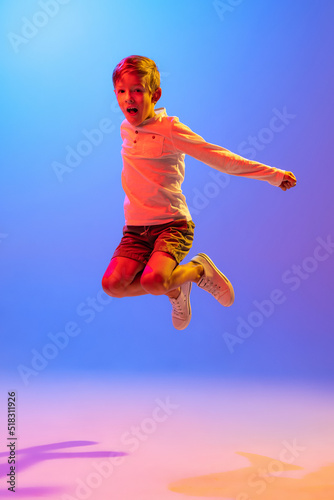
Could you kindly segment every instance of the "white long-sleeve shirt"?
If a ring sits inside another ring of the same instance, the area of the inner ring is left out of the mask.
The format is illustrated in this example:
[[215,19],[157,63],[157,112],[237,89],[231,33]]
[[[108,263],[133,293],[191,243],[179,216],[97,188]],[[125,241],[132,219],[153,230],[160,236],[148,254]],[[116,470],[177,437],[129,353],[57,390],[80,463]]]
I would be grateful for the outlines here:
[[283,179],[285,171],[253,161],[248,160],[217,145],[208,143],[188,127],[181,123],[177,117],[168,117],[165,108],[157,108],[155,116],[144,121],[141,125],[134,127],[126,119],[122,122],[121,127],[123,168],[122,173],[122,185],[125,192],[124,211],[126,224],[145,226],[161,224],[180,219],[192,220],[181,187],[185,173],[185,153],[218,170],[228,174],[264,180],[275,186],[279,186]]

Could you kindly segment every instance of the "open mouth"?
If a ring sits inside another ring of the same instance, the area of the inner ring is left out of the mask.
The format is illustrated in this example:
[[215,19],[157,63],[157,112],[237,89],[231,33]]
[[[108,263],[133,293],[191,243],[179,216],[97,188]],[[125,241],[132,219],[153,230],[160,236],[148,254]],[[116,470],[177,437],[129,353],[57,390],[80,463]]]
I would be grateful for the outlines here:
[[135,115],[138,111],[139,110],[135,107],[129,107],[128,106],[127,111],[130,115]]

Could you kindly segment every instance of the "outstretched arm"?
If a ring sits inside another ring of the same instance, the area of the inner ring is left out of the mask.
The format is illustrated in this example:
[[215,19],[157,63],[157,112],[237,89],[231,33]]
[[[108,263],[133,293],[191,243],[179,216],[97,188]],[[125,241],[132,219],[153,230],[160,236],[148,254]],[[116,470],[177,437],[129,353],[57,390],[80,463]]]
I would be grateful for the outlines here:
[[285,172],[282,183],[279,186],[281,189],[285,191],[286,190],[296,186],[296,179],[295,175],[291,172]]
[[287,173],[286,171],[263,164],[255,161],[249,160],[220,146],[206,142],[202,137],[195,133],[188,127],[181,123],[174,117],[171,130],[171,138],[175,148],[179,151],[189,155],[217,170],[232,175],[246,177],[266,181],[275,186],[281,186]]

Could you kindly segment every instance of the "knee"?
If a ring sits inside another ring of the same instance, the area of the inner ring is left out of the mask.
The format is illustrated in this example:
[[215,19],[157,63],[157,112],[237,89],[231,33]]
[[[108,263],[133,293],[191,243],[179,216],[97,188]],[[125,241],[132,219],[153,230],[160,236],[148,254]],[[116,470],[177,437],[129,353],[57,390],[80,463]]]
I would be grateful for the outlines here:
[[157,273],[151,272],[152,273],[142,274],[140,282],[142,287],[147,293],[155,295],[160,295],[165,294],[168,290],[168,283],[162,275]]
[[119,298],[124,297],[125,286],[124,285],[121,281],[115,278],[115,277],[111,275],[109,276],[103,276],[102,281],[102,287],[105,293],[112,297]]

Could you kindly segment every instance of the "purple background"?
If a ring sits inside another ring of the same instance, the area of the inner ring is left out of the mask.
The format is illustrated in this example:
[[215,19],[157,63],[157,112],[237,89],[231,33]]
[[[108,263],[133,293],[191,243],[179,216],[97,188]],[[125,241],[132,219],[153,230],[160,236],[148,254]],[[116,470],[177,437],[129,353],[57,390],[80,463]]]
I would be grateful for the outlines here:
[[[120,2],[73,0],[64,3],[23,1],[1,3],[0,11],[2,84],[2,177],[0,242],[1,262],[1,368],[16,386],[33,381],[37,375],[84,371],[135,374],[177,373],[244,378],[299,379],[326,382],[333,382],[333,246],[319,248],[319,240],[333,242],[333,65],[332,4],[327,1],[242,1],[226,10],[216,2]],[[121,236],[123,221],[119,124],[122,118],[114,97],[111,77],[114,66],[124,57],[133,53],[154,58],[162,74],[162,97],[159,104],[207,140],[264,163],[295,172],[298,187],[287,192],[258,181],[225,176],[211,177],[216,171],[187,157],[184,190],[196,225],[195,242],[189,258],[201,250],[209,255],[234,284],[237,299],[231,309],[224,309],[209,295],[193,286],[192,300],[193,320],[183,333],[173,329],[168,298],[148,296],[110,300],[101,291],[101,277]],[[101,125],[101,121],[109,127],[98,144],[82,143],[86,134]],[[66,164],[67,152],[79,149],[75,164]],[[67,172],[56,175],[55,162],[65,165]],[[240,340],[228,348],[226,332]],[[286,117],[279,121],[272,118],[282,113]]]

